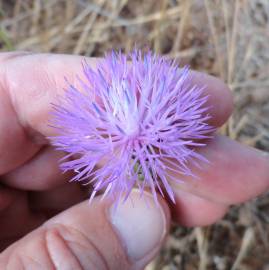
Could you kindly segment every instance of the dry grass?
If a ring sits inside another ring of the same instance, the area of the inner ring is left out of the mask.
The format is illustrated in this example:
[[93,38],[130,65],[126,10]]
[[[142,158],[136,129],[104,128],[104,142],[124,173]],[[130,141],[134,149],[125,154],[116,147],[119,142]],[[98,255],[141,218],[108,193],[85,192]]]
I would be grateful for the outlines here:
[[[228,84],[234,93],[235,105],[235,112],[226,126],[221,129],[224,134],[247,144],[269,152],[269,0],[263,0],[102,0],[86,1],[58,0],[34,1],[14,0],[12,1],[0,1],[0,50],[26,50],[46,52],[82,54],[89,56],[99,56],[111,49],[131,50],[135,44],[139,47],[149,47],[169,58],[178,58],[182,64],[188,63],[195,69],[202,70],[220,77]],[[183,269],[190,270],[194,269],[241,270],[255,269],[269,270],[269,195],[256,200],[239,207],[234,207],[222,221],[208,228],[189,229],[178,227],[173,228],[165,247],[160,255],[147,269]]]

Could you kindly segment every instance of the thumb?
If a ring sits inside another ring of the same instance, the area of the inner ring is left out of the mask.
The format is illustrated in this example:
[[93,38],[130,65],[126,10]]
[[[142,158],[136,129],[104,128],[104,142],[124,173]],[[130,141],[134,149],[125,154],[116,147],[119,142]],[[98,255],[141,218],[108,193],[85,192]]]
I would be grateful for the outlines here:
[[54,217],[39,228],[12,245],[0,255],[0,269],[86,269],[107,270],[142,269],[159,251],[166,235],[170,221],[170,217],[167,204],[160,198],[160,207],[156,206],[151,195],[147,193],[144,194],[145,198],[140,198],[138,191],[133,191],[129,199],[126,203],[119,205],[117,209],[107,200],[101,201],[98,197],[94,199],[90,206],[87,201],[77,205]]

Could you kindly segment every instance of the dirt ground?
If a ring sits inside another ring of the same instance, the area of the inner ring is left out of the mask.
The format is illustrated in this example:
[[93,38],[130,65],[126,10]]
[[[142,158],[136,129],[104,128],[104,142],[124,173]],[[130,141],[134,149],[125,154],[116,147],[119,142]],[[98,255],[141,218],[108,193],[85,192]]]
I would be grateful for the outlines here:
[[[29,50],[37,52],[47,52],[81,54],[88,56],[102,56],[104,52],[114,49],[121,49],[126,52],[132,50],[135,44],[138,48],[150,48],[156,52],[178,60],[180,64],[189,64],[193,69],[200,70],[219,77],[227,83],[233,92],[235,103],[235,110],[229,121],[219,132],[246,144],[269,152],[269,0],[263,0],[94,0],[90,1],[82,0],[35,0],[0,0],[0,51],[13,50]],[[176,269],[189,270],[197,269],[236,270],[269,270],[269,194],[242,205],[232,207],[223,220],[207,228],[193,228],[174,227],[159,257],[148,266],[146,270],[172,270]]]

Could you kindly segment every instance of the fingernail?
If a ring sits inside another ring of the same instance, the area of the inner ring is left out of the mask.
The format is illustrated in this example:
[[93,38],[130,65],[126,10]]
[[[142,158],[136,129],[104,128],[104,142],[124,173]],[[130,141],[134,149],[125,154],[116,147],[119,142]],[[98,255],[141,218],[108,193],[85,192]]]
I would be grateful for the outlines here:
[[145,192],[144,197],[140,198],[139,192],[133,191],[126,203],[120,203],[116,209],[113,205],[110,210],[111,220],[122,243],[126,250],[130,260],[137,261],[142,259],[155,250],[159,248],[166,234],[167,228],[167,224],[165,212],[161,205],[157,207],[154,202],[153,197],[149,194]]

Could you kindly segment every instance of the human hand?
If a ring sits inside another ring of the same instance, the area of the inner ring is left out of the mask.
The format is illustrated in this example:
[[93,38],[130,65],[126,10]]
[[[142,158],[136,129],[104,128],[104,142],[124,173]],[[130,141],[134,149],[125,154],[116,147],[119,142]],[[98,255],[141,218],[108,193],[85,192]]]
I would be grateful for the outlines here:
[[[199,149],[212,164],[202,166],[203,170],[194,169],[200,180],[185,179],[184,184],[174,186],[176,197],[176,205],[170,205],[170,211],[167,202],[160,197],[160,208],[156,208],[151,196],[146,194],[148,205],[139,199],[137,192],[132,192],[133,206],[131,201],[119,207],[116,212],[111,212],[111,203],[107,200],[100,202],[97,197],[89,207],[88,201],[81,202],[89,196],[78,184],[68,183],[69,174],[62,174],[58,168],[57,161],[64,154],[53,151],[44,137],[52,135],[53,130],[48,127],[49,111],[56,95],[63,93],[65,75],[72,84],[76,81],[75,75],[80,72],[82,57],[62,55],[38,55],[23,53],[1,53],[0,58],[0,180],[2,184],[0,188],[0,244],[3,251],[0,257],[0,269],[141,269],[158,253],[169,228],[171,210],[174,220],[181,225],[194,226],[211,224],[223,216],[230,205],[243,202],[260,194],[269,188],[269,158],[259,151],[241,145],[225,137],[216,135],[206,147]],[[215,78],[193,71],[194,83],[202,86],[206,85],[210,97],[208,102],[211,107],[211,124],[218,127],[226,121],[232,110],[231,94],[225,85]],[[49,219],[53,214],[59,215]],[[90,60],[93,65],[95,60]]]

